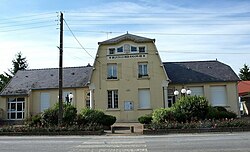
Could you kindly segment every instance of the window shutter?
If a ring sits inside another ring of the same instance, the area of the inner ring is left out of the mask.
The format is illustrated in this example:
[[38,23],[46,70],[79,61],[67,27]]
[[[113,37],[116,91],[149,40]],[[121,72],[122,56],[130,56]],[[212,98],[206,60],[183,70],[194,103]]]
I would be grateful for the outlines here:
[[117,69],[118,73],[117,75],[118,79],[122,79],[122,63],[118,63],[118,71]]
[[139,102],[139,108],[145,109],[150,108],[151,108],[150,99],[150,90],[148,89],[140,89],[138,90]]
[[226,86],[212,86],[211,88],[210,86],[211,100],[212,106],[227,106],[227,99],[226,90]]

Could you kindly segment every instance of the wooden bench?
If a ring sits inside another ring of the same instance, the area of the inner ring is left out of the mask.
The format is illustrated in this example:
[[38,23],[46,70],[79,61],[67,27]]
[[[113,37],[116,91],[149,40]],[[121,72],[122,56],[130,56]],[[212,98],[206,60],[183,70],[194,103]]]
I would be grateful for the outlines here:
[[134,126],[111,126],[111,133],[115,133],[115,130],[130,130],[131,133],[134,133]]

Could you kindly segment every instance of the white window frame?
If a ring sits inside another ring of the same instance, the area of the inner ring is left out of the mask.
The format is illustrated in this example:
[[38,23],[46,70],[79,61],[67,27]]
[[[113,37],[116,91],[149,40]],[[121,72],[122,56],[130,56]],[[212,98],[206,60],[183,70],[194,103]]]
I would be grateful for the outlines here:
[[[138,53],[138,47],[136,46],[131,45],[130,48],[130,52],[133,53]],[[132,47],[136,48],[136,51],[132,51]]]
[[118,109],[119,106],[118,105],[119,101],[118,103],[119,99],[118,90],[109,90],[107,91],[108,99],[107,97],[108,101],[108,106],[107,104],[108,109]]
[[[108,47],[107,54],[110,55],[114,55],[116,52],[116,48],[114,47],[110,47],[109,49]],[[110,53],[111,49],[113,50],[113,53]]]
[[141,62],[143,63],[138,63],[138,78],[142,78],[147,77],[149,76],[148,69],[148,63],[145,63]]
[[[25,116],[24,117],[25,113],[25,98],[23,97],[15,97],[13,98],[8,98],[7,105],[8,103],[8,113],[7,111],[8,118],[6,119],[11,120],[23,120]],[[21,110],[18,110],[18,104],[21,104]],[[11,118],[12,114],[16,115],[15,116],[15,118]],[[21,112],[21,118],[18,118],[18,114],[20,114]],[[12,105],[16,105],[15,106],[12,110]],[[21,100],[22,99],[24,100]]]
[[[145,46],[138,46],[138,52],[141,53],[147,53],[147,47]],[[140,52],[140,48],[141,48],[144,47],[145,51],[144,52]]]
[[115,79],[115,81],[118,77],[118,67],[116,63],[108,63],[107,66],[107,79],[112,79],[110,80]]
[[[124,52],[124,46],[120,46],[116,48],[116,53],[119,54],[123,54]],[[118,52],[119,47],[120,48],[122,48],[122,52]]]

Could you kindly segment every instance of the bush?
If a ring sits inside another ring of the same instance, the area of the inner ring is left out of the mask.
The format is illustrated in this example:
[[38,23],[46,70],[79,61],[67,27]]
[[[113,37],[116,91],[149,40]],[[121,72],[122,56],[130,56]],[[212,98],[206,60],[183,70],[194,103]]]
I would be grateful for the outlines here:
[[105,126],[109,126],[108,127],[112,125],[116,122],[116,117],[109,115],[105,115],[103,111],[97,110],[93,109],[85,108],[81,110],[80,116],[77,117],[82,118],[80,119],[86,122],[84,123],[93,124],[97,124]]
[[38,115],[31,116],[28,120],[27,118],[26,123],[30,126],[34,126],[34,127],[38,126],[42,126],[42,119],[41,114],[36,114]]
[[86,123],[96,123],[101,124],[103,118],[105,114],[102,111],[88,108],[83,108],[85,109],[82,109],[80,114],[81,114],[86,121]]
[[150,124],[152,122],[153,118],[152,119],[152,114],[149,114],[142,116],[138,118],[138,121],[142,124]]
[[208,112],[209,107],[208,102],[206,99],[206,98],[198,96],[185,96],[187,97],[182,97],[175,103],[174,108],[174,109],[176,116],[177,121],[182,122],[190,121],[193,119],[201,120],[205,119]]
[[[42,115],[42,121],[45,125],[49,126],[58,125],[58,118],[59,104],[57,103],[52,107],[44,111],[44,113]],[[71,125],[73,124],[75,120],[77,115],[77,111],[75,107],[69,104],[63,104],[63,117],[62,119],[63,125]]]
[[73,106],[69,104],[64,104],[64,107],[63,111],[64,109],[63,116],[63,124],[68,125],[72,125],[74,123],[77,116],[77,109]]
[[164,123],[170,121],[174,121],[175,119],[175,113],[173,109],[174,108],[159,108],[161,109],[157,109],[153,111],[152,116],[152,120],[155,122],[160,123]]
[[237,117],[237,115],[233,112],[228,111],[223,107],[214,107],[210,106],[208,111],[207,118],[208,119],[213,119],[217,120],[222,119],[228,118],[226,119],[230,119],[234,118],[233,119]]
[[112,125],[116,122],[116,117],[111,115],[104,115],[101,122],[100,123],[104,126],[110,127]]

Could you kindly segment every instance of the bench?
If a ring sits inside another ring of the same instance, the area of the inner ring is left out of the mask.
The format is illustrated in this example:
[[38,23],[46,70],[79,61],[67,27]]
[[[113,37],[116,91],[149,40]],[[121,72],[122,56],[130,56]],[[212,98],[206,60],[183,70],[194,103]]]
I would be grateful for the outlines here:
[[115,130],[130,130],[131,133],[134,133],[134,126],[111,126],[111,133],[115,133]]

